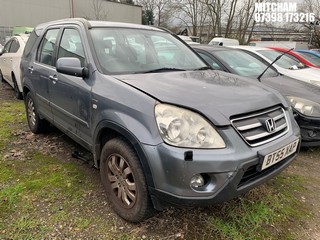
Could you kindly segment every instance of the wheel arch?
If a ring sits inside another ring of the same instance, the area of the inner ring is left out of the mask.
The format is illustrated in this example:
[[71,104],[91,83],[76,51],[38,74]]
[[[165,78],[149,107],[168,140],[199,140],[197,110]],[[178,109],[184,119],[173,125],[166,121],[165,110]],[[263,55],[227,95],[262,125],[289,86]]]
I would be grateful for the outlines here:
[[108,121],[103,121],[105,122],[100,123],[94,135],[94,148],[93,152],[94,160],[94,164],[97,169],[100,165],[100,159],[101,151],[105,143],[111,139],[118,137],[122,137],[133,147],[137,154],[145,175],[146,180],[149,187],[154,187],[154,184],[151,171],[147,160],[146,155],[138,139],[134,136],[135,135],[120,125],[116,123]]

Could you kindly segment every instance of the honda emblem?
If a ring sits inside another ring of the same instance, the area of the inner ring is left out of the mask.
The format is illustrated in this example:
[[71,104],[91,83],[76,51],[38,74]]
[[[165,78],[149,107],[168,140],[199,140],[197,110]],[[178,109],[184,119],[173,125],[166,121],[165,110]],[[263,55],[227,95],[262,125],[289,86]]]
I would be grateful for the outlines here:
[[265,122],[266,130],[270,133],[274,132],[276,130],[276,126],[275,122],[273,118],[268,118]]

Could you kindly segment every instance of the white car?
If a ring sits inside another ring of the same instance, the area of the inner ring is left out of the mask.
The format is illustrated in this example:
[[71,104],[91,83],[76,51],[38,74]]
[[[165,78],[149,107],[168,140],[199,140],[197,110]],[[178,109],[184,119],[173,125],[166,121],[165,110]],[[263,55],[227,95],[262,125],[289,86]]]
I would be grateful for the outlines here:
[[25,45],[29,35],[17,35],[9,39],[9,40],[0,51],[0,81],[4,80],[10,84],[14,89],[16,98],[22,99],[22,86],[20,76],[20,67],[21,57],[24,50]]
[[[290,55],[286,54],[276,61],[273,65],[277,70],[280,73],[286,76],[316,85],[320,86],[320,70],[316,68],[311,67],[307,67],[294,57]],[[271,64],[276,58],[283,53],[272,49],[262,47],[246,46],[230,46],[231,48],[235,48],[244,50],[250,52],[259,56],[263,58]]]

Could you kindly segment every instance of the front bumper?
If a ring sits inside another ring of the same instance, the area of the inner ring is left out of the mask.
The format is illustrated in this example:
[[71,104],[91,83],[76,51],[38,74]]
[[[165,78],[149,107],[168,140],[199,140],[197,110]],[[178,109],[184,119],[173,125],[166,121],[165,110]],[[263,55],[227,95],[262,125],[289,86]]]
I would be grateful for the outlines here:
[[296,113],[295,114],[295,118],[300,128],[302,141],[301,144],[302,147],[309,147],[320,146],[320,120],[319,118],[315,118],[309,117]]
[[[270,167],[262,171],[258,171],[262,163],[261,155],[265,155],[274,151],[300,138],[299,128],[296,127],[284,136],[260,147],[251,148],[245,144],[236,132],[231,127],[222,131],[233,141],[227,143],[228,148],[214,150],[192,149],[186,149],[169,146],[163,143],[157,146],[144,145],[144,150],[149,160],[149,164],[153,177],[154,187],[149,187],[150,194],[156,209],[161,209],[166,206],[172,204],[176,205],[195,206],[209,205],[215,203],[227,201],[265,182],[279,173],[289,165],[297,155],[299,150],[285,159]],[[196,189],[191,187],[190,182],[191,178],[196,174],[200,174],[205,177],[205,186]]]

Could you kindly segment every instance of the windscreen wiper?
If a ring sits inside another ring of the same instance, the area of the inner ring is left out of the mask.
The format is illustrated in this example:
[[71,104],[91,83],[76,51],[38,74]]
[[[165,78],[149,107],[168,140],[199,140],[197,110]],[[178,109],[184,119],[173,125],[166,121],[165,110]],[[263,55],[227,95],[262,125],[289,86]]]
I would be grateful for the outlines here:
[[277,61],[284,55],[289,52],[293,50],[295,48],[292,48],[288,50],[289,51],[284,52],[277,57],[273,62],[269,64],[265,70],[259,75],[257,79],[261,82],[261,78],[266,71]]
[[209,66],[204,66],[206,67],[200,67],[202,68],[193,69],[196,71],[202,70],[206,70],[213,69]]
[[162,68],[155,69],[146,71],[142,72],[144,73],[155,73],[159,72],[174,71],[187,71],[184,69],[174,68],[164,67]]

